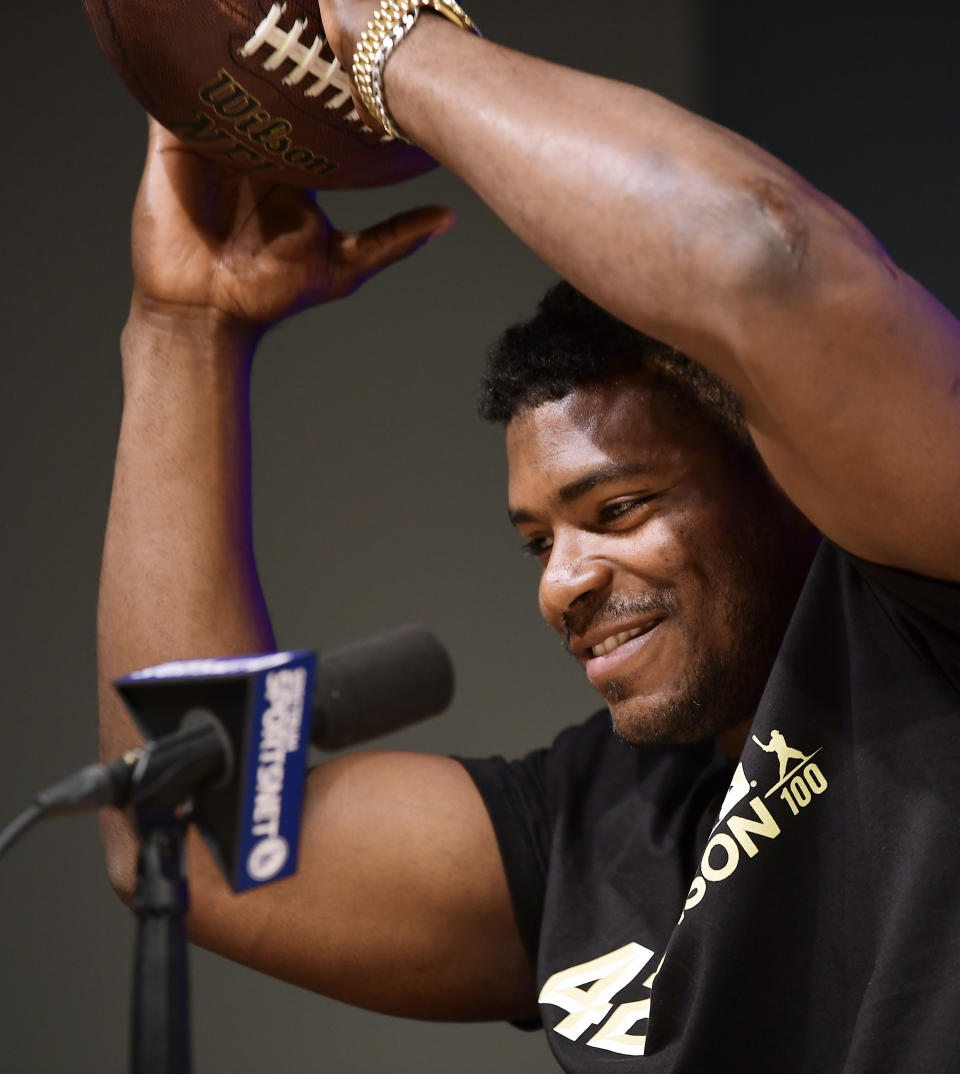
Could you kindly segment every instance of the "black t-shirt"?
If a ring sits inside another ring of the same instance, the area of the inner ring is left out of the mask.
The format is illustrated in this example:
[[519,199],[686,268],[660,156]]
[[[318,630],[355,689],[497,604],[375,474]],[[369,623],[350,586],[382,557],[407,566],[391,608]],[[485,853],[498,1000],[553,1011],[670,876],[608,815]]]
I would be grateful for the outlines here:
[[739,765],[730,763],[710,744],[636,751],[614,738],[606,712],[560,735],[553,746],[512,764],[499,758],[466,762],[494,821],[522,934],[536,958],[541,1017],[552,1047],[565,1071],[788,1074],[960,1072],[960,586],[868,564],[824,543],[815,561],[770,678]]

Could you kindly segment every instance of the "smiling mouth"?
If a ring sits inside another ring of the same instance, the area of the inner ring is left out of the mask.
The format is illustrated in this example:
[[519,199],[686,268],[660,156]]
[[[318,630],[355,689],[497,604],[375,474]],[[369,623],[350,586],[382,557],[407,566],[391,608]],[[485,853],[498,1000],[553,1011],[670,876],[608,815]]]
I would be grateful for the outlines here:
[[650,627],[639,627],[623,631],[609,637],[600,643],[591,647],[590,652],[591,656],[596,657],[605,655],[613,651],[631,639],[640,635],[650,629]]
[[597,644],[583,650],[581,658],[589,661],[606,656],[637,638],[645,638],[657,628],[665,617],[661,615],[638,626],[611,635]]

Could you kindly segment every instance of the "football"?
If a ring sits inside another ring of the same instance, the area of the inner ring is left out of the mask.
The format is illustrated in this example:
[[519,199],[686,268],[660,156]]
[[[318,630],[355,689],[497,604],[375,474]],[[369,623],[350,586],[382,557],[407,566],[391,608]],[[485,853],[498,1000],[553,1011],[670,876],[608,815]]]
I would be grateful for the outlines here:
[[436,163],[416,147],[368,129],[359,118],[350,95],[348,79],[325,39],[315,1],[296,0],[270,4],[269,0],[82,0],[100,46],[125,84],[150,114],[189,145],[229,167],[286,183],[325,189],[362,188],[401,181],[426,171]]

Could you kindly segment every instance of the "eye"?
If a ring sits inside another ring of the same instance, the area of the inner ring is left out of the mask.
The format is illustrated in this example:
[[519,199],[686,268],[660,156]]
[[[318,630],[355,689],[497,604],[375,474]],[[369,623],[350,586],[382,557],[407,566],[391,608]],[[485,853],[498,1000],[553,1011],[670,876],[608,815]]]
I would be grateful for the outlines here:
[[628,516],[633,512],[644,507],[652,500],[654,496],[634,496],[605,503],[599,510],[599,515],[601,522],[611,522]]
[[527,556],[538,558],[549,552],[553,544],[553,539],[549,537],[533,537],[523,542],[521,547],[522,553]]

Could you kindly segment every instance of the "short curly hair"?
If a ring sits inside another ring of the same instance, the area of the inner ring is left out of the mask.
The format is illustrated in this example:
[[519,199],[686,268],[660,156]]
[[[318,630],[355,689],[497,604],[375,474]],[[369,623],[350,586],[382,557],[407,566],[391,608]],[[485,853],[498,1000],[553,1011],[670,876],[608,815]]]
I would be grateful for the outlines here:
[[575,389],[604,382],[644,366],[661,377],[676,405],[707,420],[742,449],[755,452],[739,398],[724,381],[681,352],[624,324],[580,293],[564,280],[547,290],[532,318],[508,328],[489,351],[487,365],[479,388],[478,408],[481,419],[505,425],[525,410],[565,397]]

